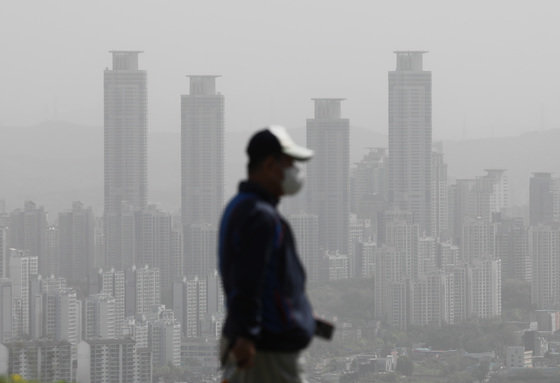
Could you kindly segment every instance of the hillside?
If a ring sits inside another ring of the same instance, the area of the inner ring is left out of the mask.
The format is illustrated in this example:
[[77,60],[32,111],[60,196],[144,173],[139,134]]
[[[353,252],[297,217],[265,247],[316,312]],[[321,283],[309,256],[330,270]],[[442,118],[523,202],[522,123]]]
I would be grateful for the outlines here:
[[[5,199],[9,210],[21,206],[24,200],[31,199],[46,207],[51,214],[69,208],[72,200],[81,200],[101,214],[103,199],[103,128],[79,125],[65,122],[47,122],[39,125],[27,127],[0,127],[0,199]],[[560,141],[560,129],[529,133],[516,137],[444,142],[444,150],[449,169],[450,178],[466,178],[481,175],[486,168],[504,168],[509,170],[513,203],[520,205],[526,203],[528,196],[528,180],[532,171],[548,171],[560,173],[560,152],[556,149]],[[179,209],[180,172],[179,131],[175,132],[151,132],[148,139],[149,155],[149,200],[159,204],[163,209],[173,211]],[[244,151],[250,131],[226,132],[226,197],[232,193],[238,180],[244,176],[246,161]],[[351,128],[351,163],[358,161],[365,152],[367,147],[386,146],[387,137],[363,128]],[[305,142],[305,128],[298,128],[289,130],[296,141]]]

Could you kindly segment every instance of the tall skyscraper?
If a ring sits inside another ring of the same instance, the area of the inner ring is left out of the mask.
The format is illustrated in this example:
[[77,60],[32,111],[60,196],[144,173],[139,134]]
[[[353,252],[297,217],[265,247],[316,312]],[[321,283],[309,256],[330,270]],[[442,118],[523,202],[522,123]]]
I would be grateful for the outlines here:
[[191,230],[191,225],[209,225],[216,228],[223,205],[224,161],[224,96],[217,92],[215,83],[218,76],[210,75],[206,76],[188,76],[190,80],[190,94],[181,96],[181,148],[182,218],[184,237],[184,245],[185,267],[188,275],[199,275],[203,277],[211,271],[207,268],[209,254],[195,253],[189,245],[190,241],[200,241],[191,237],[204,234],[204,230]]
[[315,158],[307,164],[308,174],[307,194],[308,198],[308,206],[311,214],[317,215],[319,226],[319,246],[324,250],[339,252],[345,255],[349,255],[349,215],[350,211],[349,200],[349,120],[341,117],[341,99],[337,98],[329,99],[314,99],[314,119],[307,119],[307,146],[315,151]]
[[[130,248],[131,239],[129,237],[134,232],[129,226],[130,210],[135,211],[145,207],[147,200],[147,76],[146,71],[138,69],[138,55],[141,51],[111,51],[113,60],[112,69],[106,69],[104,73],[104,184],[105,190],[104,203],[106,258],[106,266],[122,270],[133,264],[133,252]],[[123,209],[128,210],[123,218]]]
[[432,213],[431,204],[432,195],[431,191],[432,185],[432,89],[431,72],[423,70],[423,57],[424,51],[396,51],[397,59],[396,71],[389,71],[389,167],[388,176],[389,202],[401,209],[411,211],[413,215],[414,223],[419,223],[421,232],[429,234],[432,229],[431,220]]

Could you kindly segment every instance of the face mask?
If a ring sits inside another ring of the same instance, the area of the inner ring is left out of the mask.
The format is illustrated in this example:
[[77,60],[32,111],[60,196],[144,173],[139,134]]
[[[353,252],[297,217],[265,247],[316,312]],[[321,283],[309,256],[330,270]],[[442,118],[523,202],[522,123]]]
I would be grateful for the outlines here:
[[284,169],[284,178],[282,184],[282,189],[285,195],[293,195],[300,191],[303,185],[304,181],[304,176],[296,166],[294,165]]

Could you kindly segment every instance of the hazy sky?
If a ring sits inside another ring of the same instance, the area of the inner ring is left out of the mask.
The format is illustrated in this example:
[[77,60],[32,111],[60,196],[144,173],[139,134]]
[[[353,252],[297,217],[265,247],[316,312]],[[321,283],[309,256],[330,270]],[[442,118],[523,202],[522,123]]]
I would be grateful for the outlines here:
[[150,130],[179,131],[179,95],[189,92],[186,74],[221,74],[217,89],[226,96],[226,126],[232,130],[254,129],[267,123],[282,123],[289,127],[300,127],[313,115],[311,97],[345,97],[343,113],[352,123],[384,134],[387,129],[387,72],[395,67],[394,50],[420,49],[431,51],[425,58],[425,68],[433,72],[433,126],[435,139],[516,135],[525,131],[560,127],[560,55],[557,48],[560,37],[558,18],[560,3],[553,1],[510,1],[495,0],[473,1],[423,1],[239,0],[208,1],[170,0],[149,1],[135,0],[58,0],[16,1],[4,0],[0,5],[0,125],[27,125],[53,119],[102,126],[103,118],[102,74],[104,68],[111,65],[109,50],[123,49],[144,50],[139,66],[148,71]]

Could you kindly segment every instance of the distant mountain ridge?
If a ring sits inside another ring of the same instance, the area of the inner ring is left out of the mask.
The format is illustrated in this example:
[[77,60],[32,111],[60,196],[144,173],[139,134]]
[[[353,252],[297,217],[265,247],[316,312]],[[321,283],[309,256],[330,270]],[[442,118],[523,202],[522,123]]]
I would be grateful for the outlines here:
[[[9,210],[22,206],[24,200],[30,199],[45,207],[51,214],[51,221],[58,212],[70,208],[72,201],[79,200],[93,207],[98,215],[102,214],[103,198],[103,128],[63,122],[51,121],[28,127],[0,127],[0,199],[5,199]],[[519,205],[526,204],[528,200],[528,181],[532,172],[547,171],[560,174],[560,129],[526,133],[520,136],[457,141],[445,141],[443,145],[450,179],[469,178],[484,174],[484,168],[503,168],[508,170],[512,192],[512,203]],[[149,200],[170,211],[178,211],[180,207],[180,133],[178,128],[176,132],[150,132],[148,138],[148,156]],[[226,199],[234,192],[237,181],[244,177],[246,164],[245,145],[252,131],[227,131],[225,142],[226,174]],[[387,136],[359,127],[351,127],[351,164],[359,161],[369,147],[387,147]],[[289,131],[296,141],[305,142],[305,128],[296,128]]]

